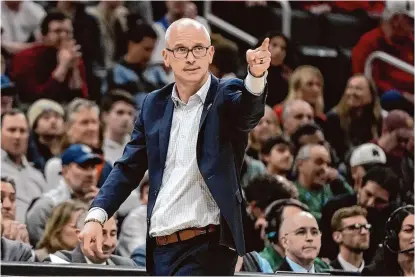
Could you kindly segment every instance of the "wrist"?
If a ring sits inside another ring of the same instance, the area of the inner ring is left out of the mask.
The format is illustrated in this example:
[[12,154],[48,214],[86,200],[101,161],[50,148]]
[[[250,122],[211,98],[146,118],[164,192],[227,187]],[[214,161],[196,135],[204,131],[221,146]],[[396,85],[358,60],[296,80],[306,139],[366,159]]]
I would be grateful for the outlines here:
[[90,218],[91,219],[87,219],[84,221],[84,225],[85,225],[90,222],[94,222],[99,224],[99,226],[100,224],[102,228],[104,227],[103,223],[99,220],[98,219]]

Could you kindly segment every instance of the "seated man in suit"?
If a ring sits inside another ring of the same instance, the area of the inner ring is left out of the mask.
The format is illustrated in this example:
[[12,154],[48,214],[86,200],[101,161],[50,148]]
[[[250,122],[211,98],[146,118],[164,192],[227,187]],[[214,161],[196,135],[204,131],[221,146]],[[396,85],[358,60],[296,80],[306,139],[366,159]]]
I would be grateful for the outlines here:
[[362,253],[369,248],[370,232],[371,226],[366,219],[367,213],[366,209],[359,206],[352,206],[339,209],[334,214],[331,222],[333,233],[333,239],[339,246],[339,253],[336,259],[329,264],[335,269],[356,272],[362,272],[365,264]]
[[[93,264],[125,266],[136,266],[132,259],[122,257],[117,255],[113,255],[118,241],[117,236],[117,228],[116,217],[112,216],[103,226],[102,256],[98,257],[92,257],[83,252],[79,245],[72,251],[62,250],[48,256],[50,257],[44,260],[53,263],[82,263]],[[77,226],[78,230],[82,230],[85,221],[86,213],[78,217]]]
[[314,262],[320,250],[321,244],[321,233],[319,229],[317,221],[311,213],[303,211],[286,218],[282,223],[281,230],[281,240],[286,256],[278,271],[289,271],[299,273],[316,273]]

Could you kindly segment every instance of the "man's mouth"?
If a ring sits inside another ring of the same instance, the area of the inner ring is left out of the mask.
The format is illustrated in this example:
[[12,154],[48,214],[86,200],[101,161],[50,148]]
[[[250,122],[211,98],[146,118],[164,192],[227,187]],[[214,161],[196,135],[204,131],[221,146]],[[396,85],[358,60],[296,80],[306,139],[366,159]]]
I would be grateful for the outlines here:
[[199,67],[195,68],[188,68],[184,69],[184,71],[189,72],[193,72],[199,69]]

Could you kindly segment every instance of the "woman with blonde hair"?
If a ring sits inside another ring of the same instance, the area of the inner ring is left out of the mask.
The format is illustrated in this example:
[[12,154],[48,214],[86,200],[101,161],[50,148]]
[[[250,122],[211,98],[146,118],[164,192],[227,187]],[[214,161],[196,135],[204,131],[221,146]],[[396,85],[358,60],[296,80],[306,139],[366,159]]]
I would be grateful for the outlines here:
[[81,203],[73,201],[67,201],[57,206],[53,211],[52,214],[47,223],[43,237],[36,246],[35,252],[37,261],[41,262],[50,255],[60,250],[73,250],[76,246],[78,242],[78,238],[77,237],[79,232],[77,225],[78,218],[87,211],[87,207]]
[[382,112],[378,96],[374,84],[362,74],[354,74],[348,81],[343,95],[339,103],[331,111],[327,113],[327,118],[325,128],[325,135],[327,140],[336,151],[338,156],[343,159],[345,155],[351,148],[378,138],[381,132],[382,124]]
[[309,65],[304,65],[295,69],[289,79],[289,92],[283,103],[279,104],[274,107],[274,111],[275,111],[280,120],[282,120],[282,115],[284,104],[288,101],[298,99],[304,100],[312,106],[314,111],[315,117],[318,121],[325,121],[324,108],[324,97],[323,93],[324,85],[324,79],[322,74],[319,69],[313,66]]

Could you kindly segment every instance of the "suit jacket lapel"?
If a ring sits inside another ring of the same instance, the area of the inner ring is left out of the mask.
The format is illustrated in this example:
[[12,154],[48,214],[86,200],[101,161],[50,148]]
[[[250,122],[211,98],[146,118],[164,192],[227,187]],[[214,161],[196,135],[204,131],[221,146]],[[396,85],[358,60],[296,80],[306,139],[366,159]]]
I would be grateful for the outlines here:
[[199,126],[199,133],[201,128],[202,127],[204,122],[211,107],[215,98],[219,82],[219,79],[217,78],[212,74],[211,75],[211,83],[205,100],[203,109]]
[[72,251],[71,260],[72,258],[71,262],[74,263],[87,263],[87,262],[80,248],[80,245],[79,245]]
[[168,93],[168,95],[166,101],[164,112],[164,114],[160,122],[159,133],[159,141],[160,155],[161,165],[165,165],[168,148],[170,134],[172,123],[173,112],[174,108],[174,104],[171,98],[171,90],[169,95]]

